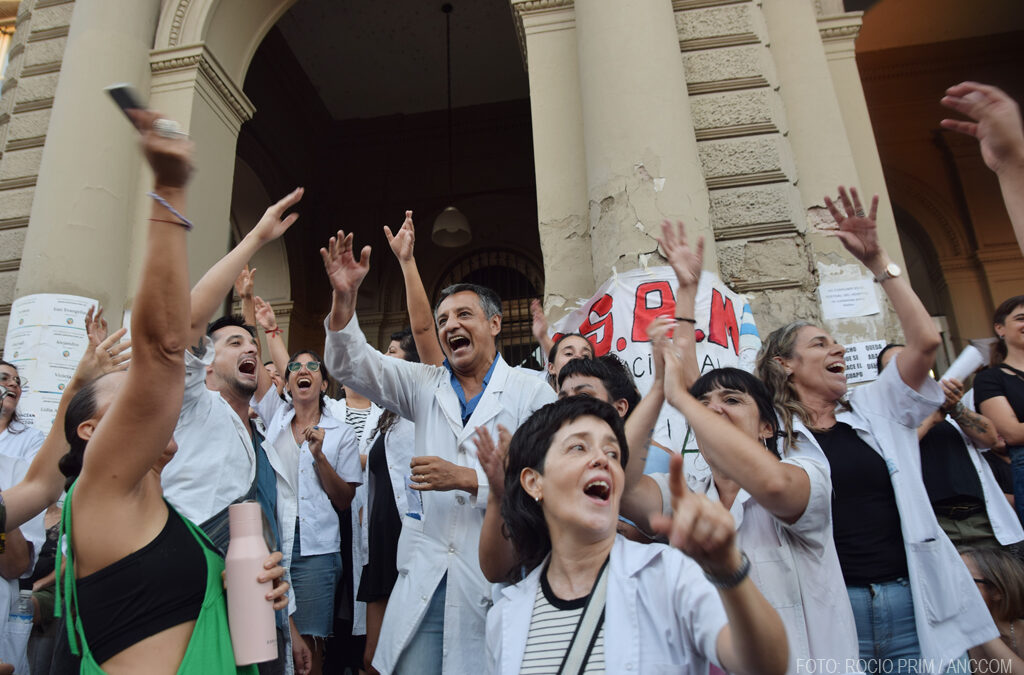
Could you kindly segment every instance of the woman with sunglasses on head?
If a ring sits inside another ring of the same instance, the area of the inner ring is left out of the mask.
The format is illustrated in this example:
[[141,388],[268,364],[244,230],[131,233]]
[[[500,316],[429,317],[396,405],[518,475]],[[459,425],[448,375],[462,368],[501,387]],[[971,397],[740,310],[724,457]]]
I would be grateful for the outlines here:
[[[826,461],[783,455],[777,445],[778,421],[769,392],[755,376],[735,368],[718,368],[699,376],[694,329],[688,322],[659,317],[647,328],[657,371],[662,369],[666,400],[685,416],[711,472],[688,479],[690,489],[722,504],[734,516],[737,543],[750,557],[752,579],[784,622],[790,648],[788,673],[798,673],[810,663],[827,663],[843,672],[856,669],[858,650],[854,623],[832,539],[829,474]],[[695,289],[702,265],[702,242],[691,248],[682,223],[674,227],[665,222],[659,242],[678,279],[676,315],[684,318],[693,317]],[[622,510],[625,517],[637,520],[642,530],[648,530],[649,513],[671,514],[672,503],[667,474],[641,475],[639,468],[628,467]],[[668,337],[675,323],[672,340]]]
[[941,671],[976,645],[996,637],[996,630],[952,544],[939,526],[923,482],[917,427],[945,401],[941,387],[929,376],[941,339],[928,312],[881,245],[875,220],[878,197],[865,215],[857,191],[839,187],[843,213],[827,196],[824,200],[839,228],[834,232],[848,252],[868,268],[892,304],[906,338],[906,346],[879,378],[847,393],[843,348],[822,327],[796,321],[769,334],[758,357],[757,374],[772,392],[782,424],[786,452],[828,460],[833,491],[833,536],[856,623],[861,656],[869,672],[920,672],[921,667]]
[[295,596],[295,611],[292,616],[293,641],[302,638],[312,653],[311,674],[319,675],[323,662],[325,640],[332,635],[335,591],[342,572],[340,527],[337,512],[348,508],[362,479],[357,441],[353,429],[325,413],[325,394],[328,387],[327,375],[320,355],[308,350],[294,353],[288,361],[284,381],[285,401],[270,386],[255,407],[267,428],[264,448],[274,448],[267,454],[277,473],[277,511],[281,543]]

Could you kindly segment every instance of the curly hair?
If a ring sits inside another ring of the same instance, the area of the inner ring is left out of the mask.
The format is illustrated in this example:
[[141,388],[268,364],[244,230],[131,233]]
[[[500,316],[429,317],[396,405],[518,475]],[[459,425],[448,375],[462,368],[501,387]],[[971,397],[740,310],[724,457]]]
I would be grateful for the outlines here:
[[614,407],[604,401],[588,396],[571,396],[546,405],[534,412],[516,431],[509,446],[505,478],[505,491],[501,504],[501,515],[505,523],[505,532],[512,542],[517,558],[512,581],[518,581],[520,572],[531,570],[541,563],[551,550],[551,540],[541,504],[527,493],[521,482],[522,471],[530,467],[543,475],[546,458],[554,437],[561,427],[581,417],[593,416],[607,423],[614,433],[619,444],[622,468],[627,466],[629,451],[622,421]]

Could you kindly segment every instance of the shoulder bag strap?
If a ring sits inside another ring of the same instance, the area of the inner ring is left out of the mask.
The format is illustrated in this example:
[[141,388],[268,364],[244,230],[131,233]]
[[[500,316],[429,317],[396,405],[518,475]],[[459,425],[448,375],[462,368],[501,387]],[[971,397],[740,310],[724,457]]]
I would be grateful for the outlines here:
[[576,675],[583,672],[593,643],[603,622],[606,600],[608,560],[602,568],[596,581],[590,597],[581,615],[577,629],[568,648],[561,667],[559,671],[560,675]]

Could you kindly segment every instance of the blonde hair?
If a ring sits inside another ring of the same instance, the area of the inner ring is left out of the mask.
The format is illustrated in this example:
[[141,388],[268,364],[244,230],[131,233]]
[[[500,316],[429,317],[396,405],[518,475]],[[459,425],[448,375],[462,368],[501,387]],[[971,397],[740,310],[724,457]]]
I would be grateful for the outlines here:
[[768,388],[771,394],[773,403],[782,420],[783,425],[782,434],[785,439],[785,449],[790,449],[794,444],[793,419],[796,415],[806,424],[810,425],[811,415],[804,405],[800,402],[795,388],[789,380],[789,374],[779,359],[788,359],[794,356],[797,335],[802,328],[816,325],[806,321],[794,321],[772,332],[763,344],[757,359],[756,374]]
[[1000,549],[992,548],[967,548],[961,551],[961,555],[970,557],[975,564],[984,581],[1001,594],[1001,598],[992,610],[997,619],[1011,621],[1024,616],[1024,565],[1012,554]]

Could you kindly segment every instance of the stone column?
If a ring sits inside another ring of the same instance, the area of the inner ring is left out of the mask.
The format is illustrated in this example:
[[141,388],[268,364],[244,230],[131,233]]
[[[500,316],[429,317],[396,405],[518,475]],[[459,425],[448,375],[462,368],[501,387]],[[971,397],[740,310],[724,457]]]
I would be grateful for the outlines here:
[[529,74],[530,96],[538,211],[538,225],[545,270],[545,310],[552,322],[575,308],[575,300],[588,297],[594,292],[582,104],[580,91],[574,9],[571,0],[539,3],[533,0],[512,0],[521,45]]
[[76,0],[35,188],[15,296],[44,292],[70,293],[97,298],[109,308],[114,322],[124,302],[130,246],[143,161],[139,152],[137,134],[102,89],[115,82],[133,82],[144,95],[149,85],[148,55],[156,26],[160,3],[155,0],[127,2],[120,0]]
[[583,131],[585,147],[594,281],[599,285],[616,269],[622,271],[643,265],[658,246],[654,240],[664,219],[684,219],[692,236],[706,236],[708,267],[714,269],[715,254],[714,239],[708,221],[709,199],[697,147],[671,0],[628,2],[617,0],[587,0],[575,4]]

